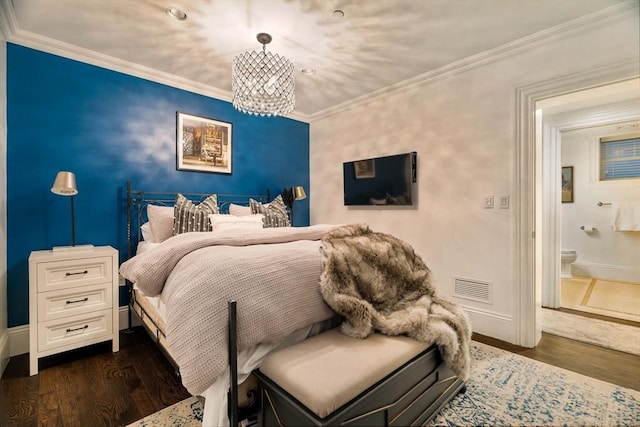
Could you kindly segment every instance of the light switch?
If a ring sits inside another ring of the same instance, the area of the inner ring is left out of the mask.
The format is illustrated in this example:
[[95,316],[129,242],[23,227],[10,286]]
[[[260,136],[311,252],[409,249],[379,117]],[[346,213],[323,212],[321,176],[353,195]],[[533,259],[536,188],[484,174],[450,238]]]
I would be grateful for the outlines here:
[[508,209],[509,207],[509,195],[500,195],[499,204],[499,208],[504,209]]
[[491,209],[494,207],[494,196],[492,195],[488,195],[490,196],[485,196],[484,208]]

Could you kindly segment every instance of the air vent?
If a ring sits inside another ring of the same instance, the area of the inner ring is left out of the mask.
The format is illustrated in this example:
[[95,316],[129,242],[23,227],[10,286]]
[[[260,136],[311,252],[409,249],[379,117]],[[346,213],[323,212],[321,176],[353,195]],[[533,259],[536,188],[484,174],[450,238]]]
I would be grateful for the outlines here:
[[492,284],[489,282],[485,282],[473,279],[469,279],[454,277],[455,284],[454,289],[454,296],[461,298],[486,303],[492,303]]

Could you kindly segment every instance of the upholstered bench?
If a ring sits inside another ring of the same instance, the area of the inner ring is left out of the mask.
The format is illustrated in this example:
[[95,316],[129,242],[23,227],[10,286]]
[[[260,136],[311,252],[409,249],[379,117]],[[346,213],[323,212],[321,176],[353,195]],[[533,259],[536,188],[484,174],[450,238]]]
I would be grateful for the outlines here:
[[371,426],[404,426],[424,424],[434,417],[439,409],[464,387],[464,383],[444,364],[438,348],[403,336],[389,336],[374,334],[364,340],[345,336],[336,328],[301,342],[269,354],[256,372],[261,402],[258,425],[293,426],[362,425]]

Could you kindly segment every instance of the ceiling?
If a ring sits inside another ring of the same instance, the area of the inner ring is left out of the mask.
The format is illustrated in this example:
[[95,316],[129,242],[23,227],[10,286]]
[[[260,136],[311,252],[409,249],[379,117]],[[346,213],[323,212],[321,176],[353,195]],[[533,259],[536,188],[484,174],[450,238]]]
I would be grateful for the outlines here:
[[[617,8],[638,0],[198,0],[0,0],[5,3],[0,9],[10,26],[7,40],[27,45],[49,46],[53,52],[102,64],[126,64],[139,72],[153,70],[166,81],[174,79],[182,85],[209,88],[222,99],[230,100],[232,58],[240,52],[263,49],[256,39],[258,32],[271,33],[273,40],[266,50],[288,57],[294,64],[296,83],[296,114],[311,117],[392,86],[397,86],[464,60],[573,20],[610,8]],[[187,15],[187,20],[179,21],[165,13],[169,6],[181,8]],[[315,70],[315,74],[307,75],[300,71],[305,68]],[[344,17],[335,17],[334,10],[343,10]]]

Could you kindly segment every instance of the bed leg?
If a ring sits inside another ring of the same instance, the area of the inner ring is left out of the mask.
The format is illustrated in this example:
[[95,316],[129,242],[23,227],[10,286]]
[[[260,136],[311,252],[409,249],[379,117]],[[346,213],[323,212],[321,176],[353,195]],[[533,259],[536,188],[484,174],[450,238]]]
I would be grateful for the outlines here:
[[131,333],[135,331],[132,327],[132,309],[133,287],[132,283],[127,280],[125,283],[126,283],[128,290],[129,297],[128,310],[128,325],[127,329],[124,330],[124,333]]
[[[126,229],[127,241],[127,260],[131,259],[133,255],[132,246],[132,209],[133,201],[132,196],[131,181],[127,181],[126,185],[127,197],[127,204],[126,208],[127,216],[127,225]],[[127,333],[131,333],[134,331],[132,327],[132,315],[133,287],[133,283],[128,280],[125,283],[127,287],[129,295],[128,314],[128,328],[123,332]]]
[[230,385],[228,403],[228,415],[231,427],[238,427],[238,395],[237,372],[237,323],[236,316],[237,304],[235,300],[233,300],[228,302],[228,313],[229,317],[228,334],[228,346],[229,354],[228,354],[230,370]]

